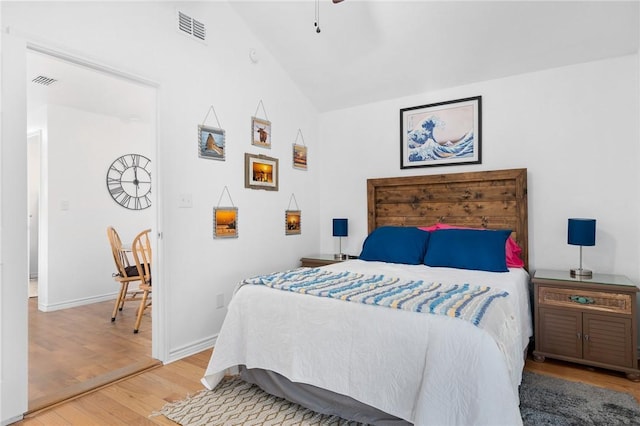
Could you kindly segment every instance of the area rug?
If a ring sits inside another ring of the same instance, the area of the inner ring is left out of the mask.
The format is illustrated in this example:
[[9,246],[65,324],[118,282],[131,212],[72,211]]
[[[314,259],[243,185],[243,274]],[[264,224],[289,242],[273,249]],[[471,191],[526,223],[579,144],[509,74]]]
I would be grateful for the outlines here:
[[[182,426],[227,425],[306,425],[356,426],[360,423],[345,420],[335,416],[319,414],[298,405],[265,393],[259,387],[247,383],[236,377],[227,377],[218,385],[214,391],[204,390],[183,400],[165,405],[156,415],[163,415]],[[627,425],[640,426],[640,404],[629,394],[564,380],[525,371],[520,391],[521,411],[524,426],[577,426],[589,425],[600,426]]]
[[632,395],[625,393],[533,373],[525,371],[520,389],[521,411],[524,425],[539,426],[579,426],[587,425],[600,426],[629,425],[640,426],[640,404]]
[[224,378],[213,391],[204,390],[184,400],[165,405],[158,413],[183,426],[226,425],[290,425],[355,426],[361,423],[347,421],[339,417],[320,414],[283,399],[267,394],[257,386],[243,381],[237,376]]

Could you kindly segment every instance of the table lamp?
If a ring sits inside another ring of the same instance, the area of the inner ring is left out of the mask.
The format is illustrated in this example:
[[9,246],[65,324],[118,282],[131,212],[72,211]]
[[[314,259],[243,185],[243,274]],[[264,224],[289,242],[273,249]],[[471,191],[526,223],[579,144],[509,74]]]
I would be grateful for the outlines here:
[[333,258],[343,260],[348,256],[342,253],[341,244],[341,238],[348,236],[348,219],[344,218],[333,218],[333,237],[339,237],[339,254],[335,254]]
[[592,277],[592,271],[583,269],[582,266],[582,246],[595,246],[596,219],[576,218],[568,218],[568,232],[567,243],[571,245],[580,245],[580,261],[579,268],[572,268],[570,271],[571,276],[578,277],[584,277],[588,278]]

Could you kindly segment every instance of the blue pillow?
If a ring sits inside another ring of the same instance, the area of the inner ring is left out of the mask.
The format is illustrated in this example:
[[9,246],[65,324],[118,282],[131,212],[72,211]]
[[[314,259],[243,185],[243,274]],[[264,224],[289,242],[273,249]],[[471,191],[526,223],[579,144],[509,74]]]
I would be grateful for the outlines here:
[[404,227],[385,226],[376,229],[365,239],[362,250],[358,259],[370,261],[379,261],[392,263],[411,264],[415,265],[423,263],[424,257],[426,252],[430,234],[415,227]]
[[505,252],[505,244],[512,231],[508,230],[484,230],[462,229],[443,229],[432,232],[424,261],[427,266],[446,267],[497,272],[507,272]]

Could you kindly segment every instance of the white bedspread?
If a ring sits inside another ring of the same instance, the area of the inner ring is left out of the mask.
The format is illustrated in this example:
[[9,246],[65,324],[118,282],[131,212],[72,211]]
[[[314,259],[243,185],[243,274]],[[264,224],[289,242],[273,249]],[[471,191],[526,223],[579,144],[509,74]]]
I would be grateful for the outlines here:
[[264,286],[245,285],[238,289],[231,302],[211,359],[202,381],[207,388],[213,389],[228,370],[240,365],[274,371],[295,382],[307,383],[348,396],[418,425],[521,425],[518,390],[524,363],[523,354],[532,332],[527,273],[521,269],[511,269],[507,274],[352,260],[324,267],[335,271],[342,270],[453,284],[466,283],[489,286],[509,291],[514,309],[506,314],[504,329],[498,342],[487,332],[463,320],[437,315],[417,313],[275,290]]

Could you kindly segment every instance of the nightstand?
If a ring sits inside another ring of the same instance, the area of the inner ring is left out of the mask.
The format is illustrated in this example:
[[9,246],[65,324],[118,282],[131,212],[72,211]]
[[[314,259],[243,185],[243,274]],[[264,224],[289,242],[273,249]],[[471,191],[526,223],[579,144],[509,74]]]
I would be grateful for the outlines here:
[[542,362],[547,357],[624,372],[629,380],[640,381],[640,373],[637,356],[637,311],[636,298],[640,289],[626,277],[621,275],[595,274],[590,278],[572,277],[568,271],[536,270],[532,280],[534,285],[535,347],[533,354],[535,361]]
[[300,258],[302,268],[303,267],[312,267],[312,268],[324,266],[344,261],[345,260],[358,258],[355,256],[350,256],[346,259],[336,259],[333,254],[319,254],[317,255],[313,255]]

